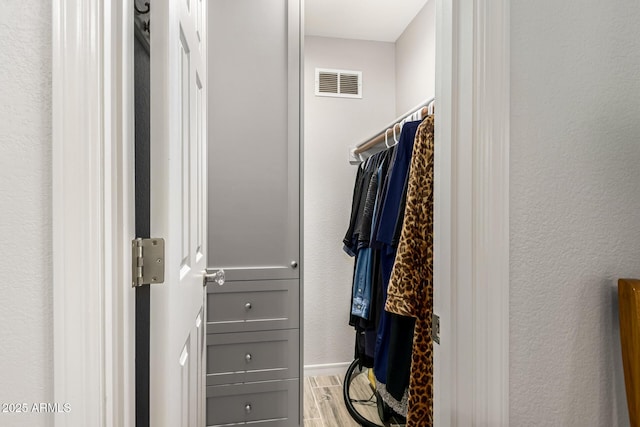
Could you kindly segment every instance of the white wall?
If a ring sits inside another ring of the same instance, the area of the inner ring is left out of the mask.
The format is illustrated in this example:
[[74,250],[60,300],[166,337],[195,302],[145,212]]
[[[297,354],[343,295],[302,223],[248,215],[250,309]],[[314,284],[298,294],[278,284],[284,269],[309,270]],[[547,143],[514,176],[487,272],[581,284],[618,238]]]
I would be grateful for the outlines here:
[[510,287],[510,426],[620,426],[628,424],[620,351],[617,311],[616,278],[640,276],[640,100],[640,8],[635,0],[563,2],[545,0],[533,2],[519,0],[511,3],[511,95],[510,226],[511,232]]
[[[355,332],[348,324],[353,266],[353,260],[342,251],[342,240],[348,226],[356,167],[348,163],[348,150],[395,118],[395,89],[394,44],[309,36],[305,37],[304,144],[304,338],[304,365],[350,362],[353,358]],[[363,71],[363,99],[353,99],[318,97],[314,95],[315,67],[357,70]]]
[[[0,1],[0,243],[0,349],[0,402],[52,402],[52,330],[51,253],[52,249],[51,210],[51,9],[50,1]],[[0,415],[0,425],[23,426],[45,426],[50,415],[32,414]]]
[[429,0],[405,30],[396,42],[396,115],[403,114],[420,103],[435,96],[435,0]]

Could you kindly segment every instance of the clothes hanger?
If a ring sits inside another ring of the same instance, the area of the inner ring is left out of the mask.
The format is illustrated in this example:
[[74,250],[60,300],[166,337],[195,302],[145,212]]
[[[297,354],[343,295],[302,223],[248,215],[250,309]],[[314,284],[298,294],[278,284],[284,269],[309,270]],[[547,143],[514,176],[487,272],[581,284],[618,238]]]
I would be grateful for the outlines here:
[[387,128],[385,131],[385,138],[384,142],[386,147],[389,148],[393,145],[389,145],[388,140],[388,132],[389,132],[392,130]]
[[392,127],[393,132],[393,138],[395,142],[395,144],[397,144],[399,143],[399,139],[396,135],[396,126],[399,126],[401,130],[402,127],[401,124],[397,124]]

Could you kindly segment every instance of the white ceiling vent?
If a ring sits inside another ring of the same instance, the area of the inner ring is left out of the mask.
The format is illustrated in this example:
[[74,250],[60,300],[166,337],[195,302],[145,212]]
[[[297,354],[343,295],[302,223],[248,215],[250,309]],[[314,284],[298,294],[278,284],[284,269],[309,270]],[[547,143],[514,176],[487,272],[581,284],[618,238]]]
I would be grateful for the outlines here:
[[354,71],[316,68],[315,85],[315,96],[322,96],[339,97],[350,98],[362,98],[362,71]]

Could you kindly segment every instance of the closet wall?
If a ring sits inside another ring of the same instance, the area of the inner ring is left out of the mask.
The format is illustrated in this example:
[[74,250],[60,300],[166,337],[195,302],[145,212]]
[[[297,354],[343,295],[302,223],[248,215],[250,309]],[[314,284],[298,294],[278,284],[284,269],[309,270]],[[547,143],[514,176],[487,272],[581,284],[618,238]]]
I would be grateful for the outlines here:
[[[395,87],[394,44],[388,43],[309,36],[305,38],[304,91],[304,341],[304,363],[307,374],[316,371],[341,374],[347,369],[344,363],[353,360],[354,330],[348,324],[349,303],[354,261],[342,251],[342,241],[348,225],[356,167],[348,163],[348,152],[352,146],[395,118]],[[315,67],[358,70],[363,72],[363,99],[319,97],[314,95]]]
[[435,0],[429,0],[398,39],[395,44],[396,92],[396,115],[403,114],[423,101],[435,96]]
[[543,0],[535,2],[511,1],[511,109],[510,198],[510,425],[620,426],[629,425],[621,363],[616,286],[618,277],[640,277],[640,94],[640,8],[635,0],[563,2]]
[[[0,239],[0,288],[2,292],[2,307],[0,311],[0,340],[3,348],[0,352],[0,402],[53,402],[52,282],[51,173],[51,79],[52,63],[51,48],[51,2],[30,0],[20,2],[0,2],[0,100]],[[50,424],[51,414],[0,414],[1,425],[38,427]]]

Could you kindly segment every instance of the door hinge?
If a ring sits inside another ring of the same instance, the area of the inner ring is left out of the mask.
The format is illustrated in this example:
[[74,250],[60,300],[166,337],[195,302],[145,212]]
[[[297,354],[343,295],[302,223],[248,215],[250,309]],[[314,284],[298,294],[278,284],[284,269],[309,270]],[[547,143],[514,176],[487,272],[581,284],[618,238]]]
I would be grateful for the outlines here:
[[440,320],[438,315],[434,314],[433,313],[432,320],[432,339],[435,343],[440,344]]
[[137,238],[132,241],[132,287],[136,287],[149,284],[158,284],[164,282],[164,268],[165,264],[164,249],[164,239],[160,238]]

